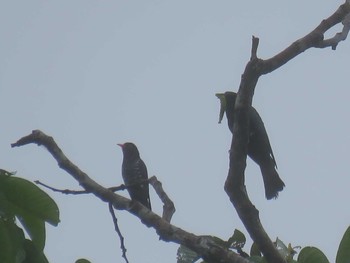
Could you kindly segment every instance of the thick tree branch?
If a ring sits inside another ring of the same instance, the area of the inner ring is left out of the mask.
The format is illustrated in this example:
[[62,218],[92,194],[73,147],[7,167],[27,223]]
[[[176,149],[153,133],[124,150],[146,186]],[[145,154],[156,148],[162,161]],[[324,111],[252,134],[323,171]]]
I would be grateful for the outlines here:
[[212,239],[201,236],[197,236],[171,224],[139,203],[135,202],[123,197],[100,185],[92,179],[69,160],[58,146],[52,137],[48,136],[39,130],[34,130],[32,133],[22,138],[15,143],[11,144],[12,147],[18,147],[33,143],[39,145],[45,146],[46,148],[56,160],[60,168],[68,172],[74,178],[75,178],[84,189],[92,193],[104,202],[111,203],[115,209],[126,210],[140,219],[146,226],[154,228],[162,240],[183,245],[191,249],[203,257],[208,262],[235,263],[250,263],[246,259],[227,249],[214,242]]
[[[235,113],[232,140],[230,154],[230,162],[228,176],[225,183],[225,190],[251,237],[258,245],[268,262],[275,263],[284,263],[285,261],[279,253],[265,231],[260,221],[259,212],[250,201],[245,189],[244,180],[244,174],[246,166],[247,150],[249,135],[249,124],[248,111],[251,106],[255,88],[260,76],[271,72],[280,67],[295,57],[311,47],[319,48],[330,47],[335,48],[339,42],[345,39],[350,28],[350,20],[349,16],[350,10],[350,1],[347,0],[346,3],[340,6],[333,15],[323,21],[314,30],[304,37],[296,41],[280,53],[269,59],[265,60],[257,58],[258,39],[254,36],[252,43],[251,57],[242,76],[235,104]],[[344,26],[342,32],[327,40],[324,40],[324,33],[337,24],[342,22]]]
[[[239,216],[253,240],[258,244],[259,248],[266,258],[268,262],[279,263],[284,263],[285,261],[279,253],[265,231],[260,221],[259,212],[250,201],[246,192],[244,182],[244,174],[246,166],[247,148],[249,136],[249,121],[248,114],[256,84],[260,75],[256,70],[256,66],[259,61],[252,53],[251,59],[248,63],[241,79],[241,82],[235,106],[235,117],[230,154],[230,161],[228,177],[225,183],[225,190],[227,193]],[[253,38],[253,46],[258,44],[255,39]],[[255,48],[252,48],[252,52],[254,52]]]

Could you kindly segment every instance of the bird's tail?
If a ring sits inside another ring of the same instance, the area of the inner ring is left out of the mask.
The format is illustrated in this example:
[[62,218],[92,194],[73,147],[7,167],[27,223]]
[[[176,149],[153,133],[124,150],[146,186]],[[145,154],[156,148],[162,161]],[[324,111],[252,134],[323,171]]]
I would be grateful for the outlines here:
[[267,165],[262,165],[260,166],[263,178],[266,198],[269,200],[273,198],[277,198],[278,196],[278,192],[282,191],[285,185],[283,181],[281,180],[277,171],[276,171],[274,163],[272,161]]

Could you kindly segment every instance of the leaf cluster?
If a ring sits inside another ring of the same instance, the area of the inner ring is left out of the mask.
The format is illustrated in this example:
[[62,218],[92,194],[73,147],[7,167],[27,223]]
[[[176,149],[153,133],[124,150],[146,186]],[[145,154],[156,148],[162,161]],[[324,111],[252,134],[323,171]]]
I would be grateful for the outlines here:
[[[289,263],[330,263],[330,262],[322,251],[316,247],[308,246],[302,248],[299,246],[294,247],[289,243],[287,247],[278,237],[274,243],[279,252],[285,260]],[[240,231],[235,228],[233,235],[226,241],[214,236],[206,236],[206,238],[210,238],[215,243],[228,249],[236,251],[239,255],[254,263],[268,263],[262,254],[257,244],[253,243],[250,249],[249,254],[243,250],[246,243],[246,236]],[[338,249],[335,263],[350,263],[350,227],[348,227],[343,236]],[[177,263],[193,263],[198,262],[205,263],[205,261],[198,261],[202,258],[197,253],[182,245],[181,245],[177,252]],[[298,254],[297,250],[301,250]],[[296,259],[293,258],[298,255]]]
[[59,208],[51,197],[31,182],[19,177],[15,177],[13,173],[0,169],[0,262],[15,263],[47,263],[48,261],[43,251],[45,246],[46,235],[45,226],[45,222],[57,227],[59,220]]

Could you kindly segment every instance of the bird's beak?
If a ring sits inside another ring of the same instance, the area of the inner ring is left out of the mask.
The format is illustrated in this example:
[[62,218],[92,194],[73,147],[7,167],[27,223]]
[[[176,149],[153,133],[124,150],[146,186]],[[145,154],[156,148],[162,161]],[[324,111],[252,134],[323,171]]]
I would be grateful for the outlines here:
[[225,94],[221,93],[214,94],[220,99],[220,108],[219,119],[218,123],[221,123],[222,120],[225,112],[226,110],[226,101]]
[[124,144],[116,144],[119,146],[122,148],[123,148]]

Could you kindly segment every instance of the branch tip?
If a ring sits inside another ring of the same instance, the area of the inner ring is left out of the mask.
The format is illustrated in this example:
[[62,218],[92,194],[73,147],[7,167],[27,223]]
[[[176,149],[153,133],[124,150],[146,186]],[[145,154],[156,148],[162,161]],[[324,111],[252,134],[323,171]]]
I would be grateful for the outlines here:
[[251,61],[257,59],[257,51],[259,43],[259,38],[258,38],[254,36],[252,36],[252,42],[251,57],[250,59]]

